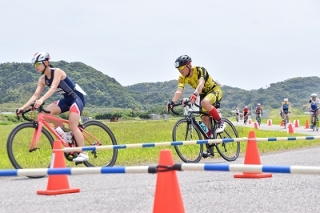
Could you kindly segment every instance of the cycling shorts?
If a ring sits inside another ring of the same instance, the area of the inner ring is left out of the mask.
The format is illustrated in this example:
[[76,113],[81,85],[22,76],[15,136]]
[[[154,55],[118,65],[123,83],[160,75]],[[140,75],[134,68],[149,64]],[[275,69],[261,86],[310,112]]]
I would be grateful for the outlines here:
[[61,113],[68,112],[73,112],[78,114],[81,115],[84,107],[85,106],[85,102],[83,94],[77,91],[74,91],[76,95],[72,96],[66,96],[62,99],[55,101],[54,103],[60,107]]
[[[204,99],[208,99],[213,106],[217,108],[220,108],[220,102],[222,98],[222,91],[219,87],[215,87],[213,92],[205,94],[201,94],[200,97],[200,102]],[[205,109],[201,107],[200,110],[201,112],[206,112],[206,110]],[[204,115],[205,114],[201,113],[200,116]]]

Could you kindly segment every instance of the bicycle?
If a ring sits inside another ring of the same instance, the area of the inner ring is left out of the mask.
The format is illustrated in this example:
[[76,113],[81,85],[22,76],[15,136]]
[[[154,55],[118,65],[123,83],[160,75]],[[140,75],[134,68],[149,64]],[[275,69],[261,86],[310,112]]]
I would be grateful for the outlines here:
[[284,127],[286,130],[287,127],[288,122],[289,124],[289,119],[288,114],[291,112],[283,112],[284,114],[283,121]]
[[[232,122],[225,118],[221,118],[227,126],[224,131],[220,133],[216,133],[217,123],[209,114],[205,113],[210,119],[210,129],[211,134],[209,137],[207,134],[201,127],[195,116],[196,114],[200,114],[200,111],[194,111],[192,108],[192,104],[187,100],[181,101],[173,105],[171,109],[172,113],[178,114],[174,109],[174,107],[182,105],[188,108],[188,111],[184,118],[182,118],[176,122],[173,128],[172,135],[173,141],[184,141],[193,140],[212,139],[234,138],[238,137],[238,133]],[[206,144],[207,151],[214,157],[214,147],[221,157],[228,161],[233,161],[237,159],[239,155],[240,151],[240,141],[236,142],[224,143],[226,142],[218,143]],[[203,150],[203,144],[197,144],[195,145],[178,145],[174,146],[176,152],[182,161],[186,163],[198,163],[203,156],[205,158]],[[198,104],[193,104],[197,107],[201,107]]]
[[318,118],[317,111],[319,108],[318,108],[315,110],[310,111],[313,113],[312,121],[312,125],[313,131],[318,131],[319,129],[319,122]]
[[261,114],[260,113],[256,113],[256,122],[257,120],[259,127],[261,124]]
[[[43,103],[38,109],[34,109],[32,104],[29,109],[25,110],[21,114],[24,120],[26,121],[16,126],[10,133],[7,140],[7,152],[11,163],[15,169],[38,168],[50,167],[54,137],[60,140],[63,147],[77,147],[77,143],[72,135],[72,142],[66,142],[55,130],[51,125],[50,121],[54,121],[68,124],[68,120],[63,119],[51,114],[43,108]],[[84,137],[85,146],[117,145],[117,141],[112,132],[107,126],[100,122],[95,120],[89,120],[79,125],[78,126]],[[83,163],[86,167],[103,166],[113,166],[116,161],[118,153],[118,149],[112,149],[112,151],[103,150],[99,150],[99,156],[97,151],[91,151],[88,153],[89,157],[89,161],[80,162],[76,162],[76,165]],[[71,161],[78,156],[78,152],[65,152],[64,155],[67,160]],[[37,111],[38,115],[32,118],[26,117],[26,113],[34,112]],[[27,176],[33,178],[39,178],[44,176]],[[21,118],[17,115],[19,120]]]
[[235,113],[237,123],[238,121],[239,123],[240,117],[239,113]]
[[245,116],[244,114],[244,124],[247,124],[248,119],[249,115],[249,114],[248,112]]

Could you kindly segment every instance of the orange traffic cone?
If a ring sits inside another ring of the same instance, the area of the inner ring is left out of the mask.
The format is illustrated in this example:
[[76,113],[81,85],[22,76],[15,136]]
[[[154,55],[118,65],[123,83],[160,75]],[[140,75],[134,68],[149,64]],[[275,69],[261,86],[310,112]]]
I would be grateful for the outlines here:
[[[254,131],[250,131],[248,135],[248,139],[245,156],[244,164],[248,164],[261,165],[261,163],[258,149],[257,142],[255,138],[255,133]],[[270,173],[256,173],[244,172],[241,174],[236,174],[235,173],[234,178],[263,178],[272,177],[272,174]]]
[[294,121],[295,127],[299,127],[299,120],[296,120]]
[[305,127],[305,129],[309,129],[310,127],[308,121],[309,120],[306,120]]
[[272,126],[272,119],[268,119],[267,122],[267,126]]
[[259,129],[259,126],[257,122],[254,122],[254,127],[255,129]]
[[287,131],[289,134],[294,133],[294,128],[292,124],[290,122],[288,125]]
[[252,119],[248,119],[248,124],[252,124]]
[[[80,191],[80,189],[78,188],[71,188],[70,189],[67,175],[49,175],[48,180],[47,189],[45,190],[39,190],[38,189],[37,194],[42,195],[53,195],[71,193],[75,193]],[[65,168],[66,166],[64,158],[64,153],[62,150],[62,148],[60,140],[55,140],[53,146],[53,158],[51,164],[51,168]]]
[[[180,213],[185,212],[179,185],[177,178],[176,171],[174,170],[166,171],[165,168],[160,167],[157,173],[156,192],[155,190],[154,204],[153,213]],[[157,165],[166,167],[169,166],[173,166],[174,164],[172,155],[172,151],[168,149],[160,150],[159,164]],[[162,172],[161,169],[164,169]]]
[[281,120],[280,126],[284,126],[284,120]]

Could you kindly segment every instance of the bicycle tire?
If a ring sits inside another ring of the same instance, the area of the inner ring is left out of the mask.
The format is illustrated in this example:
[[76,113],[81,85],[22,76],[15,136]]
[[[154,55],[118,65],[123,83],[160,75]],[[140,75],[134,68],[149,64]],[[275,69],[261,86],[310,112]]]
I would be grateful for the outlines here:
[[[96,145],[95,142],[95,138],[94,138],[89,135],[91,134],[92,135],[98,139],[100,143],[99,146],[112,145],[117,145],[117,142],[115,137],[111,130],[104,124],[98,121],[93,120],[89,120],[82,124],[82,126],[85,131],[82,131],[82,135],[83,134],[85,139],[84,140],[85,146],[92,146]],[[101,149],[103,150],[93,151],[88,151],[89,161],[84,161],[83,163],[88,167],[112,167],[115,163],[117,159],[118,153],[118,149]],[[85,133],[87,132],[90,133],[90,134]]]
[[[218,143],[215,145],[217,150],[221,157],[227,161],[234,161],[239,157],[240,149],[240,142],[238,141],[234,142],[230,142],[226,143],[225,142],[221,143]],[[227,124],[223,132],[217,134],[217,139],[232,138],[236,138],[238,137],[238,133],[234,125],[229,120],[225,118],[220,118],[225,122],[223,123]]]
[[[7,142],[7,152],[9,159],[11,163],[15,169],[45,168],[49,167],[52,157],[52,148],[54,139],[53,138],[47,129],[43,128],[42,129],[37,149],[30,151],[30,144],[32,140],[33,135],[35,131],[35,124],[30,122],[26,122],[18,125],[11,131],[8,137]],[[26,176],[32,178],[40,178],[45,176]]]
[[317,127],[316,115],[314,115],[312,121],[312,127],[313,131],[316,131]]
[[257,118],[258,125],[260,126],[261,122],[261,117],[259,115]]
[[[182,118],[176,122],[173,128],[172,135],[173,141],[181,141],[198,140],[202,140],[202,135],[200,131],[196,125],[192,125],[190,120],[186,118]],[[174,147],[177,154],[182,161],[186,163],[197,163],[201,160],[203,153],[203,144],[197,144],[193,145],[175,145]],[[196,135],[192,135],[195,130]]]

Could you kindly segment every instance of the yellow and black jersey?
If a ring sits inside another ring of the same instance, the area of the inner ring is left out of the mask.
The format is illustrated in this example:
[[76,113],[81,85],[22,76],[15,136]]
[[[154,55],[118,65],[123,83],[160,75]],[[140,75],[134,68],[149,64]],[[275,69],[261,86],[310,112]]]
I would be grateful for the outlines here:
[[179,76],[178,83],[178,88],[183,88],[184,90],[185,84],[189,84],[192,88],[196,89],[199,83],[199,79],[202,78],[205,80],[205,83],[203,88],[200,94],[205,94],[213,92],[215,87],[219,87],[216,83],[208,73],[206,69],[203,67],[199,67],[198,66],[191,68],[193,69],[193,73],[192,76],[188,77],[186,77],[182,75]]

